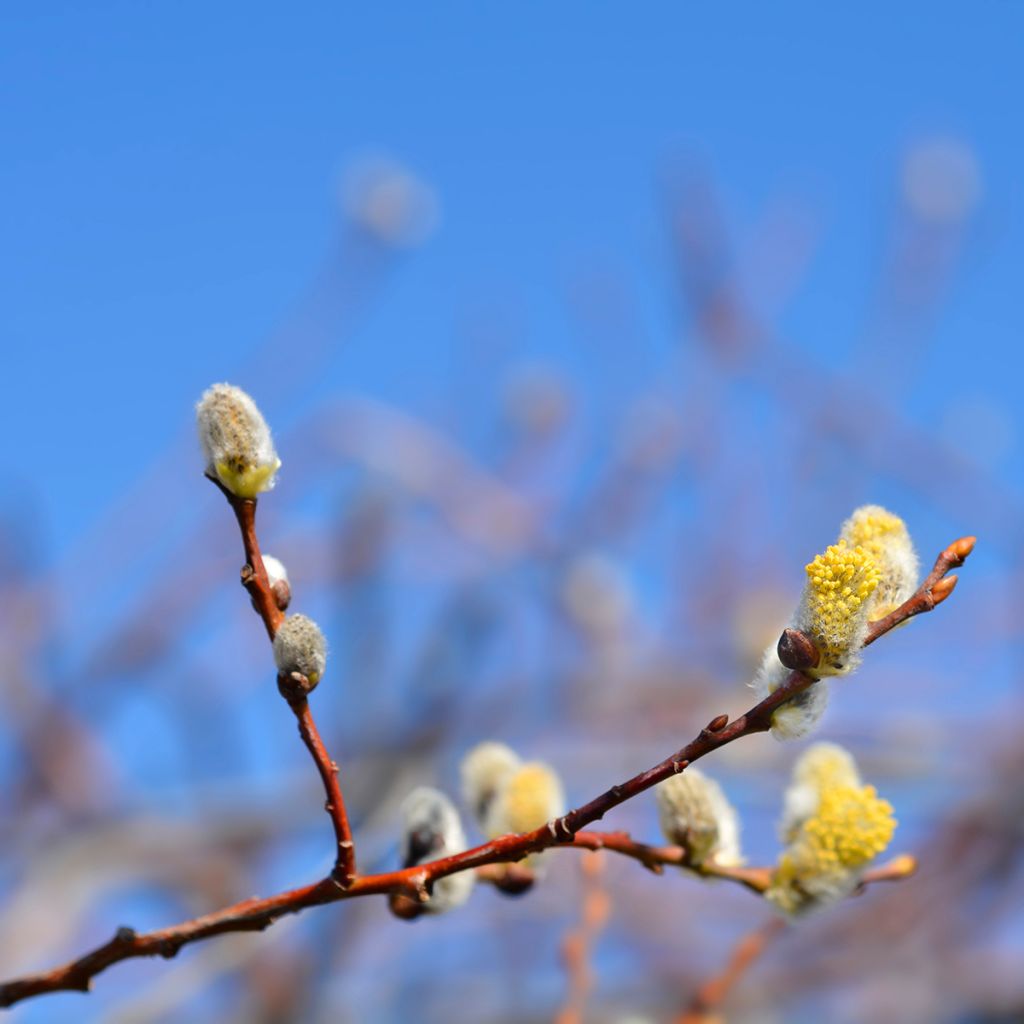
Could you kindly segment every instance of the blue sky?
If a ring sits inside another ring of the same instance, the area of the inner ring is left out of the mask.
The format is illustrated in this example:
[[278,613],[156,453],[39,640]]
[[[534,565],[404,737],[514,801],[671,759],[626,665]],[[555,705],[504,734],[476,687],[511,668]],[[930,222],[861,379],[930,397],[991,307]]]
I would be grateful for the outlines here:
[[[1022,320],[1017,294],[1024,246],[1021,194],[1024,154],[1015,125],[1023,9],[1014,3],[861,5],[844,12],[813,5],[556,4],[304,5],[37,4],[5,15],[2,78],[5,160],[1,169],[3,321],[8,387],[2,417],[19,442],[4,447],[4,480],[36,489],[55,544],[61,549],[188,419],[190,405],[205,383],[236,374],[250,348],[283,319],[314,273],[336,229],[338,175],[360,153],[383,152],[406,164],[435,188],[442,212],[439,228],[399,269],[386,294],[323,378],[323,388],[370,392],[443,414],[465,324],[484,314],[509,325],[514,353],[579,366],[580,354],[567,340],[566,292],[578,273],[620,274],[636,296],[649,347],[661,355],[673,345],[659,177],[673,161],[699,159],[713,176],[740,240],[777,196],[798,196],[820,225],[815,259],[784,314],[783,325],[828,362],[838,362],[857,331],[878,273],[884,224],[905,148],[919,136],[952,136],[972,147],[982,171],[983,200],[936,335],[936,359],[906,396],[928,394],[940,379],[942,357],[971,350],[961,387],[1010,402]],[[593,378],[622,371],[613,364],[592,368]]]

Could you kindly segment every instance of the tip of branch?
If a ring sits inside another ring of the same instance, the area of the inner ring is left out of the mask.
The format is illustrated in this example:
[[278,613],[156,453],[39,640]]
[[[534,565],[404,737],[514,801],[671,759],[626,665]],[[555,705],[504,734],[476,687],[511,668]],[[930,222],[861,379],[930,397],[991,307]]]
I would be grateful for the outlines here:
[[904,877],[908,877],[916,873],[918,866],[918,861],[912,854],[903,854],[890,861],[888,866],[893,876]]
[[958,539],[948,546],[943,555],[955,565],[960,565],[972,552],[975,546],[977,538],[974,536],[967,536]]
[[934,585],[931,589],[931,595],[935,606],[947,599],[955,588],[958,581],[958,576],[954,574],[943,578]]

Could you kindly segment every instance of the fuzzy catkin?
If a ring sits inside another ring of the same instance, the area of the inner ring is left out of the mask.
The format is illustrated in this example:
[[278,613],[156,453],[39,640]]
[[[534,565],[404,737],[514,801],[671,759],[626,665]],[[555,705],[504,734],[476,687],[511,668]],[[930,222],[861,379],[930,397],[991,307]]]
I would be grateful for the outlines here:
[[[806,634],[821,656],[817,664],[802,670],[817,681],[778,707],[771,718],[771,733],[779,740],[793,740],[807,735],[821,718],[828,701],[827,677],[851,674],[856,669],[872,621],[879,620],[912,596],[918,584],[918,558],[903,520],[880,506],[867,505],[857,508],[843,524],[839,539],[805,566],[806,579],[801,598],[788,627]],[[775,692],[791,673],[780,661],[775,644],[767,649],[751,685],[761,700]]]
[[274,486],[276,473],[281,464],[274,447],[268,425],[251,397],[241,389],[226,383],[213,385],[205,391],[196,407],[197,425],[200,443],[206,462],[206,472],[217,479],[230,492],[240,498],[251,499]]
[[[817,681],[798,694],[783,703],[773,714],[770,727],[771,733],[776,739],[786,741],[802,738],[814,729],[827,707],[829,694],[827,682],[823,679]],[[773,693],[790,676],[790,670],[779,661],[776,646],[772,645],[765,652],[761,664],[752,684],[758,699],[763,699]]]
[[730,804],[719,784],[698,769],[691,766],[681,773],[664,780],[655,789],[661,829],[667,840],[685,848],[690,863],[697,866],[709,861],[725,866],[735,866],[742,863],[739,839],[739,819],[734,807]]
[[[433,787],[421,786],[410,792],[403,802],[400,811],[402,819],[402,863],[405,868],[461,853],[467,849],[467,842],[458,811],[445,793]],[[431,894],[423,908],[432,913],[444,913],[465,903],[472,891],[476,878],[474,870],[467,870],[435,880]]]
[[492,838],[508,833],[525,833],[537,828],[565,813],[565,799],[560,779],[551,767],[541,762],[527,762],[503,778],[487,811],[485,832]]
[[880,577],[879,584],[869,599],[869,619],[882,618],[912,596],[919,582],[919,561],[906,525],[901,518],[878,505],[865,505],[856,509],[843,525],[840,538],[851,546],[858,546],[868,553],[878,568]]
[[276,633],[273,644],[274,660],[280,675],[289,676],[293,673],[298,673],[306,678],[311,686],[315,686],[320,680],[326,665],[326,641],[319,627],[312,619],[299,613],[286,618]]
[[787,791],[781,829],[787,843],[764,897],[786,914],[797,916],[824,907],[853,892],[868,864],[887,847],[897,826],[891,805],[879,796],[873,786],[862,785],[852,757],[835,744],[819,744],[809,748],[796,764],[792,783]]
[[463,759],[460,768],[463,796],[479,825],[484,828],[489,808],[499,787],[521,764],[520,758],[513,750],[504,744],[494,741],[483,741],[467,753]]

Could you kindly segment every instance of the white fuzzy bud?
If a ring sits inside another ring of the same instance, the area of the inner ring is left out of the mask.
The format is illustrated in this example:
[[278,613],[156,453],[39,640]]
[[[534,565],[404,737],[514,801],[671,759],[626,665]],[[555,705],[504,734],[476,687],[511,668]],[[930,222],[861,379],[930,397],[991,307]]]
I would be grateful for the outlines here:
[[281,464],[273,445],[269,427],[251,397],[240,388],[224,383],[214,385],[205,391],[196,408],[198,434],[206,464],[206,472],[220,481],[225,488],[237,497],[250,499],[274,486],[274,477]]
[[280,678],[288,679],[296,672],[308,681],[308,691],[316,686],[325,670],[326,660],[326,642],[322,632],[314,621],[300,613],[287,617],[276,632],[273,645],[274,657]]
[[262,558],[271,588],[278,582],[290,583],[287,571],[282,562],[276,558],[267,554],[263,554]]
[[291,589],[288,574],[284,565],[277,558],[263,553],[262,558],[269,584],[279,610],[284,611],[288,608],[291,600]]
[[[406,797],[401,806],[402,828],[402,863],[405,868],[461,853],[468,848],[459,813],[450,799],[441,791],[431,787],[418,787]],[[443,913],[464,904],[471,894],[475,881],[475,871],[468,870],[441,878],[434,882],[430,897],[423,906],[425,910],[434,913]]]
[[[816,682],[785,702],[774,712],[771,722],[771,733],[776,739],[784,741],[798,739],[812,731],[823,714],[828,702],[828,683],[823,679]],[[769,696],[790,676],[790,670],[779,661],[776,645],[772,644],[765,652],[760,666],[752,685],[759,700]]]
[[520,759],[511,748],[499,742],[486,741],[477,745],[464,757],[460,768],[463,796],[478,823],[483,827],[487,817],[488,809],[499,787],[520,765]]
[[685,771],[660,783],[655,790],[661,828],[668,841],[684,847],[692,864],[700,865],[708,861],[724,866],[735,866],[742,863],[739,840],[739,818],[718,783],[693,767],[688,767]]

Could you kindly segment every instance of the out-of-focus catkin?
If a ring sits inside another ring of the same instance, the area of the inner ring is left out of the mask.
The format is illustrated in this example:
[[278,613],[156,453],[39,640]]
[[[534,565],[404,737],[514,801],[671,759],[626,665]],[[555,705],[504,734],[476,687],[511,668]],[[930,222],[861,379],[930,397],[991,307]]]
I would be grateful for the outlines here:
[[688,862],[697,868],[708,861],[724,866],[735,866],[742,863],[739,838],[739,820],[735,808],[731,805],[718,783],[692,765],[680,774],[671,777],[658,785],[655,790],[661,828],[667,840],[686,849]]
[[811,747],[796,764],[792,785],[787,792],[782,828],[787,845],[781,856],[765,897],[786,914],[798,915],[824,907],[854,891],[865,869],[890,843],[896,826],[891,805],[879,796],[873,786],[862,785],[851,757],[841,748],[831,744],[819,744]]
[[483,741],[468,752],[463,759],[460,770],[464,798],[481,828],[485,828],[489,808],[498,790],[509,776],[520,766],[521,762],[517,754],[506,745],[495,741]]
[[[402,829],[401,850],[403,867],[411,867],[460,853],[467,849],[467,842],[458,811],[445,793],[432,787],[421,786],[408,794],[401,806]],[[474,870],[467,870],[437,879],[433,884],[430,896],[423,905],[423,909],[432,913],[443,913],[462,905],[469,899],[476,877]]]
[[486,816],[485,831],[492,838],[508,833],[524,833],[537,828],[565,813],[565,800],[561,782],[552,767],[537,761],[524,763],[504,777],[497,789]]

